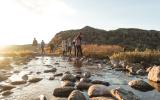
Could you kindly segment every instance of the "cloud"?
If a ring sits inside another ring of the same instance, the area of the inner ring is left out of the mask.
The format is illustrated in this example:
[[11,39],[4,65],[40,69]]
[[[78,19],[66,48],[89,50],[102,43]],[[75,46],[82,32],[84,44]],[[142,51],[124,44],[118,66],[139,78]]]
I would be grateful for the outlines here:
[[75,10],[67,5],[64,1],[65,0],[16,0],[19,4],[31,11],[38,14],[54,13],[55,15],[60,14],[64,14],[71,15],[75,14]]

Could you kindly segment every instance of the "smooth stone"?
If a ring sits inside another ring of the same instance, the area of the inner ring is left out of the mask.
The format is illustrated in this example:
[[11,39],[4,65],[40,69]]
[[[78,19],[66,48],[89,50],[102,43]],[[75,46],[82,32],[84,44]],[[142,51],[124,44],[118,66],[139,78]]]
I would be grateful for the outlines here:
[[14,80],[16,81],[12,81],[11,84],[14,85],[19,85],[27,83],[25,80]]
[[94,98],[90,98],[90,100],[116,100],[114,98],[110,97],[92,97]]
[[111,96],[109,89],[108,90],[107,86],[98,84],[94,85],[93,85],[89,87],[88,91],[88,95],[91,97],[104,96]]
[[38,82],[42,80],[42,78],[34,77],[32,77],[28,79],[28,82],[34,83]]
[[14,92],[12,92],[9,90],[5,91],[3,91],[2,94],[2,96],[7,96],[13,93]]
[[53,76],[49,77],[49,80],[54,80],[55,78],[56,77]]
[[76,88],[79,90],[88,90],[88,88],[93,84],[91,83],[81,82],[77,82],[79,83],[76,83]]
[[71,74],[66,74],[62,76],[61,81],[70,81],[75,82],[76,80],[76,78]]
[[0,85],[1,91],[0,92],[13,89],[14,88],[16,87],[12,85],[7,84],[9,85],[5,84],[1,84],[3,85]]
[[56,72],[58,70],[55,68],[51,68],[53,69],[44,70],[44,73]]
[[129,82],[128,85],[135,89],[146,92],[147,91],[153,90],[154,88],[146,82],[142,80],[133,80]]
[[53,92],[53,95],[56,97],[68,97],[73,90],[75,90],[75,88],[73,87],[63,87],[59,88],[55,88]]
[[75,91],[72,91],[68,98],[68,100],[87,100],[85,96],[82,92],[78,90],[73,90]]
[[110,82],[101,81],[99,80],[95,80],[90,83],[95,84],[101,84],[107,86],[111,85],[108,83]]
[[111,92],[112,96],[116,98],[118,100],[140,100],[138,96],[137,96],[131,91],[126,90],[122,88],[118,88],[116,89],[112,89]]
[[55,74],[54,77],[63,76],[63,73],[57,73],[59,74]]
[[62,85],[62,87],[70,86],[73,87],[75,86],[75,83],[70,81],[64,81]]

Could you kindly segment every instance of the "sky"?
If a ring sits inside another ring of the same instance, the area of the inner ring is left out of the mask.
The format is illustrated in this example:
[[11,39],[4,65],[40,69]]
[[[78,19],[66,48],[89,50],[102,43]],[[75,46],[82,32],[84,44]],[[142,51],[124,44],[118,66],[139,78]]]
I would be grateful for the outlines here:
[[53,38],[55,34],[59,32],[64,30],[77,29],[83,28],[85,26],[91,26],[97,28],[108,30],[111,30],[119,28],[138,28],[150,30],[160,30],[160,12],[159,14],[160,8],[160,0],[0,0],[0,45],[23,44],[28,44],[32,43],[33,38],[36,37],[39,43],[42,39],[47,43]]

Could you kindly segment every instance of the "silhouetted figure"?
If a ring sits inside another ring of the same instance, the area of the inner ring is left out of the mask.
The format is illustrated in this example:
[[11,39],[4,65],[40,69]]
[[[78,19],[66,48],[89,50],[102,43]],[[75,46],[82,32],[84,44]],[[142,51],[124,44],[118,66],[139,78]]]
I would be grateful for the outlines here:
[[76,38],[75,42],[76,50],[76,57],[80,57],[83,56],[81,45],[81,42],[82,38],[81,37],[81,33],[79,33],[79,34]]
[[70,38],[67,40],[67,51],[69,54],[70,55],[71,55],[72,47],[72,42]]
[[32,43],[32,47],[33,45],[34,52],[36,52],[38,48],[37,49],[38,45],[38,42],[37,41],[35,37]]
[[54,45],[55,44],[51,43],[49,44],[50,48],[50,53],[53,53]]
[[74,51],[74,56],[76,56],[77,48],[76,50],[75,40],[75,38],[72,42],[73,47]]
[[41,46],[41,54],[45,54],[45,53],[44,46],[45,48],[45,43],[42,39]]

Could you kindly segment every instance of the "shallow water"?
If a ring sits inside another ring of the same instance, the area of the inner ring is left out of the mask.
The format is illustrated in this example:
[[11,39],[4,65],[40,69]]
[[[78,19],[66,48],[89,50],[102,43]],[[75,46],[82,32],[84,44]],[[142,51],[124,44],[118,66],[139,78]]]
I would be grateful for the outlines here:
[[[111,84],[110,88],[124,87],[125,89],[133,91],[135,94],[139,96],[141,100],[160,100],[160,93],[157,91],[160,90],[160,85],[150,82],[150,84],[156,88],[155,90],[147,92],[141,92],[137,90],[133,89],[127,85],[128,81],[134,79],[142,79],[146,81],[147,81],[146,75],[145,77],[137,76],[131,76],[126,73],[110,70],[110,66],[108,65],[103,65],[102,67],[98,67],[98,65],[91,65],[93,66],[86,65],[82,65],[82,67],[75,67],[75,64],[67,61],[67,58],[55,57],[36,57],[38,58],[33,58],[27,65],[19,66],[14,66],[13,70],[19,70],[21,74],[22,73],[29,73],[32,75],[38,76],[43,78],[43,80],[39,82],[30,84],[29,83],[22,85],[17,85],[15,89],[12,90],[14,93],[10,95],[5,97],[1,97],[0,99],[9,100],[36,100],[39,96],[40,95],[44,94],[48,99],[49,100],[67,100],[64,98],[56,98],[52,95],[54,88],[62,86],[61,85],[60,77],[58,77],[54,80],[48,80],[49,77],[55,74],[51,73],[43,73],[43,71],[50,68],[55,67],[57,68],[57,72],[55,73],[62,73],[68,71],[74,73],[78,71],[83,71],[81,72],[89,71],[93,74],[92,75],[91,79],[94,80],[99,79],[97,80],[102,80],[107,81]],[[37,72],[42,72],[39,74],[37,74]]]

